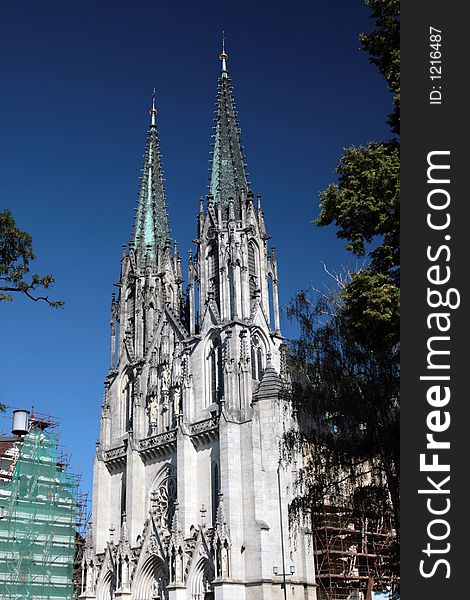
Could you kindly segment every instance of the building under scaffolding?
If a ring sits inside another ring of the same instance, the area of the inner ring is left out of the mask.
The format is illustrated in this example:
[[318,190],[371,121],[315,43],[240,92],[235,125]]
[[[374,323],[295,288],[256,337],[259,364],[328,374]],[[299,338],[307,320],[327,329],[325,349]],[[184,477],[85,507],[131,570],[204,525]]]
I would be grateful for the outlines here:
[[0,487],[0,505],[3,509],[3,517],[0,521],[0,600],[71,600],[73,592],[73,575],[77,517],[78,478],[70,473],[58,455],[57,433],[48,430],[51,424],[40,420],[32,420],[28,431],[21,441],[19,451],[12,451],[14,463],[9,480]]
[[323,511],[316,513],[313,517],[313,532],[316,580],[318,585],[317,600],[368,600],[378,596],[393,598],[396,584],[396,535],[388,519],[373,520],[354,518],[345,511],[326,506]]

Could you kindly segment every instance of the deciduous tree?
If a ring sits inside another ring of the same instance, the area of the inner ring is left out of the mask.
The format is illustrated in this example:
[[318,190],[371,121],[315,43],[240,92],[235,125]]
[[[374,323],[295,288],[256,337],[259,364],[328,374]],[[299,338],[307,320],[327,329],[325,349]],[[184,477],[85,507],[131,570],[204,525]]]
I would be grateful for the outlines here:
[[347,148],[336,169],[337,181],[320,194],[320,213],[314,222],[319,226],[336,225],[338,238],[345,240],[347,249],[364,260],[364,266],[356,272],[335,276],[335,285],[327,294],[313,290],[298,293],[287,308],[288,315],[300,324],[300,338],[292,342],[292,400],[298,416],[298,427],[286,435],[285,452],[301,449],[306,460],[305,468],[300,470],[297,497],[291,506],[291,515],[295,521],[301,513],[308,514],[326,504],[338,506],[350,514],[373,520],[390,517],[397,530],[399,526],[399,307],[400,266],[399,219],[399,117],[400,93],[399,62],[399,0],[366,0],[376,24],[374,32],[360,35],[362,46],[386,80],[393,97],[394,109],[389,118],[393,139],[383,142],[371,142],[366,146]]
[[53,285],[54,279],[52,275],[29,274],[30,270],[30,263],[36,259],[32,244],[32,239],[31,235],[17,228],[13,215],[9,210],[5,210],[0,213],[0,301],[12,301],[15,294],[21,294],[34,301],[44,301],[50,306],[56,308],[62,307],[64,302],[60,300],[50,300],[47,295],[37,295],[37,291],[42,288],[47,289]]

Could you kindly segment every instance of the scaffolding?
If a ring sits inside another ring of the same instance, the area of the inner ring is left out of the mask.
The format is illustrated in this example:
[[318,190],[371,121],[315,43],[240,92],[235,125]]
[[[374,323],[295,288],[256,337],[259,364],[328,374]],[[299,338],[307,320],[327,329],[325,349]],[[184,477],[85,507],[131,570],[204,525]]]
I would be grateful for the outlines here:
[[356,518],[345,510],[325,505],[322,510],[313,514],[313,532],[316,578],[318,586],[317,595],[318,600],[369,600],[378,592],[386,593],[383,597],[394,598],[397,585],[396,562],[396,534],[389,519],[385,518],[374,520],[364,518]]
[[[81,591],[82,561],[86,538],[86,533],[91,521],[91,513],[88,492],[79,491],[77,497],[77,520],[75,544],[74,566],[73,573],[73,600],[76,600],[80,595]],[[81,479],[79,475],[79,484]]]
[[0,522],[0,600],[72,600],[72,578],[76,536],[78,480],[58,458],[58,444],[57,433],[45,430],[52,424],[33,420],[31,428],[22,441],[20,452],[11,479],[1,490],[1,503],[4,508],[4,517]]

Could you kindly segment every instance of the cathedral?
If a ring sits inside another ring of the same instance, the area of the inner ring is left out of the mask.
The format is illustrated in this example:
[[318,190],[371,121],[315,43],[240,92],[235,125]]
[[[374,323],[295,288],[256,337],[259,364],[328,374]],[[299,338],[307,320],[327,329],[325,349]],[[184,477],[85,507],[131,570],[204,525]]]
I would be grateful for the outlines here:
[[131,239],[122,249],[118,296],[112,298],[110,316],[110,357],[100,421],[100,436],[94,461],[92,523],[86,539],[82,565],[81,599],[178,600],[247,600],[316,599],[316,592],[311,532],[300,529],[294,536],[289,528],[288,509],[300,460],[284,465],[278,449],[284,432],[295,425],[284,390],[288,383],[286,348],[280,329],[277,262],[265,225],[260,195],[255,199],[247,178],[226,53],[221,51],[210,184],[206,199],[195,206],[196,228],[195,248],[189,257],[186,283],[183,287],[183,265],[176,243],[170,240],[169,215],[160,156],[156,105],[153,97],[139,196]]

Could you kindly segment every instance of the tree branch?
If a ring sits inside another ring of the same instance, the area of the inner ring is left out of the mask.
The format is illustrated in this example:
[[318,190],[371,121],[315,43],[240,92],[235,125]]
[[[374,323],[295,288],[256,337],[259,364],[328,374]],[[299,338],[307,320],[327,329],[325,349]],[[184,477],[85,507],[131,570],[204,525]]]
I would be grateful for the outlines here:
[[36,297],[31,294],[28,289],[22,289],[15,287],[0,286],[0,292],[12,292],[21,293],[25,295],[30,299],[35,302],[40,301],[44,301],[50,306],[56,308],[62,308],[65,302],[61,301],[51,301],[48,296],[40,296]]

